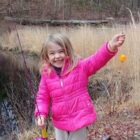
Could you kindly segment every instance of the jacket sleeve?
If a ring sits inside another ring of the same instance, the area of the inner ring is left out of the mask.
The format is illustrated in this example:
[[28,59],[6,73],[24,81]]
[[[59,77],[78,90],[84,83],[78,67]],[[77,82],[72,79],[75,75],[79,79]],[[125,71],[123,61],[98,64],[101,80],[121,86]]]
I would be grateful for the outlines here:
[[47,118],[49,112],[50,100],[49,92],[47,87],[46,80],[46,76],[44,75],[42,75],[41,78],[39,85],[39,86],[35,102],[35,117],[37,117],[41,115]]
[[94,55],[89,56],[89,57],[82,60],[81,59],[81,64],[84,71],[85,73],[86,71],[87,76],[90,76],[95,73],[107,63],[117,52],[118,50],[115,52],[111,52],[108,48],[108,42],[107,42],[103,44],[101,48],[98,49]]

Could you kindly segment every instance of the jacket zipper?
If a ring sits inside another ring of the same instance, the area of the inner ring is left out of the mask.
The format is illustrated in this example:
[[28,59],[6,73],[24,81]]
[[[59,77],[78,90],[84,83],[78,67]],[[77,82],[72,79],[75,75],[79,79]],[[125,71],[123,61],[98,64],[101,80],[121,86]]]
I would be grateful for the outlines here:
[[64,85],[64,84],[62,79],[60,79],[60,84],[63,89]]

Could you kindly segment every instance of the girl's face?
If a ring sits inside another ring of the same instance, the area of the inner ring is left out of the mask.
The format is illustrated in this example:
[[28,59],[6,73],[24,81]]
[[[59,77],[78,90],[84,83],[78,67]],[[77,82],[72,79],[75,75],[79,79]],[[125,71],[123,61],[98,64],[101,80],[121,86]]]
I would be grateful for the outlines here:
[[54,43],[50,42],[49,44],[48,51],[48,55],[49,61],[52,65],[56,67],[61,68],[63,67],[64,61],[66,56],[63,48],[60,46]]

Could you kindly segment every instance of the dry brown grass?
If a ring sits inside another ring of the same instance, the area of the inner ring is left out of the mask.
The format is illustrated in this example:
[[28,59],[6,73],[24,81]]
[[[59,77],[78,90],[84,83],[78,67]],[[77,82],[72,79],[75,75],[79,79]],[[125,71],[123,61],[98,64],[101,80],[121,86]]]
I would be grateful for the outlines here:
[[39,130],[35,129],[37,128],[33,128],[29,130],[25,130],[23,133],[19,133],[17,136],[18,140],[33,140],[35,137],[40,136]]
[[[59,32],[66,33],[72,42],[73,45],[77,53],[84,57],[89,55],[96,51],[96,50],[102,43],[103,42],[108,41],[115,34],[123,31],[126,35],[126,40],[123,46],[120,50],[118,54],[109,64],[106,68],[111,68],[115,73],[115,71],[119,71],[125,75],[129,77],[132,77],[133,81],[132,83],[134,88],[133,93],[133,98],[135,102],[139,103],[139,101],[140,93],[139,95],[140,87],[139,83],[140,77],[140,57],[139,53],[140,49],[139,47],[140,41],[139,37],[140,31],[140,24],[138,24],[134,26],[134,24],[131,24],[127,26],[115,26],[111,28],[103,27],[99,28],[95,28],[90,26],[82,26],[73,28],[65,27],[47,27],[49,26],[43,27],[21,27],[17,28],[20,38],[21,44],[25,51],[33,52],[38,53],[40,52],[42,44],[46,38],[48,34],[54,33],[55,32]],[[9,49],[16,48],[20,45],[19,44],[16,31],[14,31],[10,33],[7,33],[1,37],[0,38],[1,44],[3,47],[7,47]],[[124,63],[119,62],[118,58],[121,53],[123,53],[127,55],[127,61]]]

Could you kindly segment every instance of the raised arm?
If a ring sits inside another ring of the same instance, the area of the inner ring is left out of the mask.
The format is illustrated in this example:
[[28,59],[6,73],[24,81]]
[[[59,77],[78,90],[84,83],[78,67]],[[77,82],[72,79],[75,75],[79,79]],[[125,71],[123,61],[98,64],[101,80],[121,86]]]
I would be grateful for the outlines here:
[[88,76],[89,76],[95,73],[101,68],[116,54],[118,50],[118,47],[122,46],[123,42],[124,44],[125,39],[125,35],[121,33],[122,34],[116,34],[110,41],[103,44],[101,48],[97,50],[97,52],[89,57],[84,59],[81,62],[81,66],[82,64],[83,69],[87,75]]

